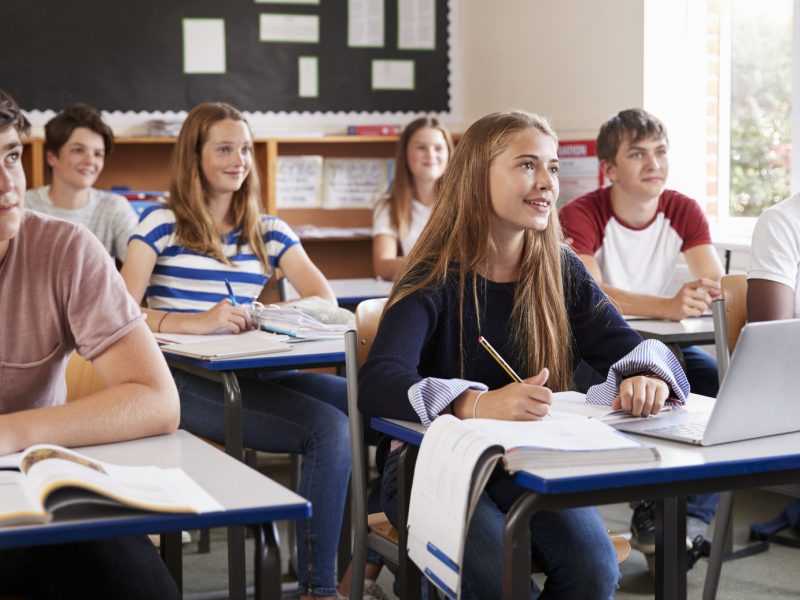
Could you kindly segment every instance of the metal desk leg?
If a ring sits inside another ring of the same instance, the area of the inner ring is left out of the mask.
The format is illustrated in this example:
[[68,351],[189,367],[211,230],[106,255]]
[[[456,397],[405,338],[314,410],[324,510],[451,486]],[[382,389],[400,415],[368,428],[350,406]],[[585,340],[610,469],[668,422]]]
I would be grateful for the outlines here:
[[178,589],[182,594],[182,544],[180,531],[160,533],[160,553],[162,558],[176,583]]
[[267,523],[251,526],[255,540],[255,600],[280,600],[282,596],[281,573],[281,564],[277,529],[275,523]]
[[419,448],[411,444],[406,444],[399,457],[398,464],[398,530],[399,546],[398,551],[399,559],[400,597],[406,600],[421,600],[421,592],[422,574],[413,561],[407,555],[408,540],[407,519],[414,468]]
[[224,392],[224,435],[226,452],[240,462],[244,462],[243,449],[243,423],[241,393],[235,372],[225,371],[221,373]]
[[[243,461],[243,424],[241,395],[236,373],[227,371],[221,374],[224,391],[224,431],[226,452],[239,461]],[[231,600],[246,600],[245,541],[245,531],[242,526],[228,527],[228,564],[229,590]]]
[[656,592],[655,596],[657,600],[686,600],[686,569],[687,561],[686,538],[686,497],[660,499],[656,501]]
[[507,600],[529,600],[531,595],[531,566],[532,562],[531,551],[530,521],[537,508],[537,502],[541,497],[535,493],[526,493],[517,500],[506,515],[503,534],[503,568],[502,597]]

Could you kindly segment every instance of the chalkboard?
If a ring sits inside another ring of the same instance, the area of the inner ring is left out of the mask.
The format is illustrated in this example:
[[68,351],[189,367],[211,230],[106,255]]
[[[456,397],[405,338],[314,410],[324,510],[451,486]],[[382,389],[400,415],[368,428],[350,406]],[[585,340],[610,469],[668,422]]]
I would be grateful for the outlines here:
[[[318,4],[256,2],[252,0],[74,0],[67,2],[48,0],[3,0],[0,4],[0,21],[3,31],[0,41],[0,87],[9,91],[26,110],[58,110],[75,101],[85,101],[104,111],[185,111],[204,101],[226,101],[248,112],[447,112],[451,110],[450,86],[451,64],[448,31],[452,26],[448,0],[429,0],[435,4],[435,48],[416,50],[398,49],[398,0],[383,0],[384,26],[382,47],[348,47],[348,0],[319,0]],[[224,73],[185,73],[184,27],[186,19],[213,19],[224,27]],[[261,14],[317,15],[319,30],[318,43],[260,42]],[[375,89],[372,80],[373,60],[413,61],[413,89]],[[298,70],[300,57],[316,57],[317,78],[316,95],[300,96]]]

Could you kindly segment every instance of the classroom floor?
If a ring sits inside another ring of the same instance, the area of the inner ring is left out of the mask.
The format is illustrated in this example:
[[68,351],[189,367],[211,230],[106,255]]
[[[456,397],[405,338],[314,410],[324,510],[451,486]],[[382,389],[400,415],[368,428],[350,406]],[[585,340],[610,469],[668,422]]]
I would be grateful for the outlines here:
[[[724,564],[717,598],[727,600],[738,600],[768,597],[772,600],[800,599],[800,550],[772,544],[768,552]],[[192,532],[195,541],[184,545],[184,590],[187,600],[204,600],[227,597],[227,549],[224,530],[213,530],[212,535],[211,554],[197,554],[196,532]],[[768,520],[780,512],[786,502],[786,497],[762,490],[749,490],[736,494],[734,548],[738,548],[747,542],[749,522]],[[631,557],[620,567],[623,575],[620,589],[615,597],[621,600],[640,600],[654,597],[654,587],[643,555],[633,551]],[[625,503],[600,508],[610,530],[627,531],[631,511]],[[688,598],[701,599],[707,563],[707,559],[701,559],[688,574]],[[270,456],[259,459],[260,469],[272,478],[285,483],[288,477],[286,460]],[[393,599],[390,573],[384,568],[378,582]],[[288,553],[285,523],[279,526],[281,534],[282,558],[286,566]],[[252,585],[252,542],[248,541],[248,585]],[[284,597],[293,597],[291,586],[287,586]]]

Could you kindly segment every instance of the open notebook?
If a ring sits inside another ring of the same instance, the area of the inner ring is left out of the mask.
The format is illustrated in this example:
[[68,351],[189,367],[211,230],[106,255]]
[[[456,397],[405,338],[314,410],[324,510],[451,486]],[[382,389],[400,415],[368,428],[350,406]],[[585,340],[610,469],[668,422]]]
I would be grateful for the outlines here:
[[291,349],[290,345],[284,341],[287,336],[279,336],[263,331],[255,330],[236,335],[195,336],[198,339],[163,344],[160,349],[166,353],[179,355],[204,360],[221,360],[256,356],[287,351]]

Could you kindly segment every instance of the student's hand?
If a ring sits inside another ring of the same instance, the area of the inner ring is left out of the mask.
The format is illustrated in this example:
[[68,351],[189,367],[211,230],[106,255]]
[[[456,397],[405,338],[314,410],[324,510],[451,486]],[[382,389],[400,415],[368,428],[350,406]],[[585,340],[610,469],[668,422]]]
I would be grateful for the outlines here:
[[670,320],[677,321],[689,316],[699,316],[710,307],[713,299],[720,296],[720,287],[717,281],[705,278],[685,283],[674,297],[667,300],[665,317]]
[[233,306],[227,297],[219,302],[208,311],[196,315],[195,329],[194,333],[201,334],[208,334],[226,332],[237,334],[252,329],[253,325],[252,317],[246,307],[239,305]]
[[[475,416],[479,418],[506,420],[540,420],[549,413],[549,406],[553,403],[552,391],[544,386],[549,376],[549,370],[544,368],[540,373],[519,383],[512,383],[497,390],[485,392],[480,398]],[[469,418],[473,417],[474,399],[474,392],[464,402],[460,402],[455,406],[456,416],[463,418]]]
[[670,390],[666,382],[654,376],[635,376],[623,380],[620,385],[619,395],[612,402],[611,407],[615,410],[623,410],[634,416],[644,416],[655,415],[661,410],[669,396]]

